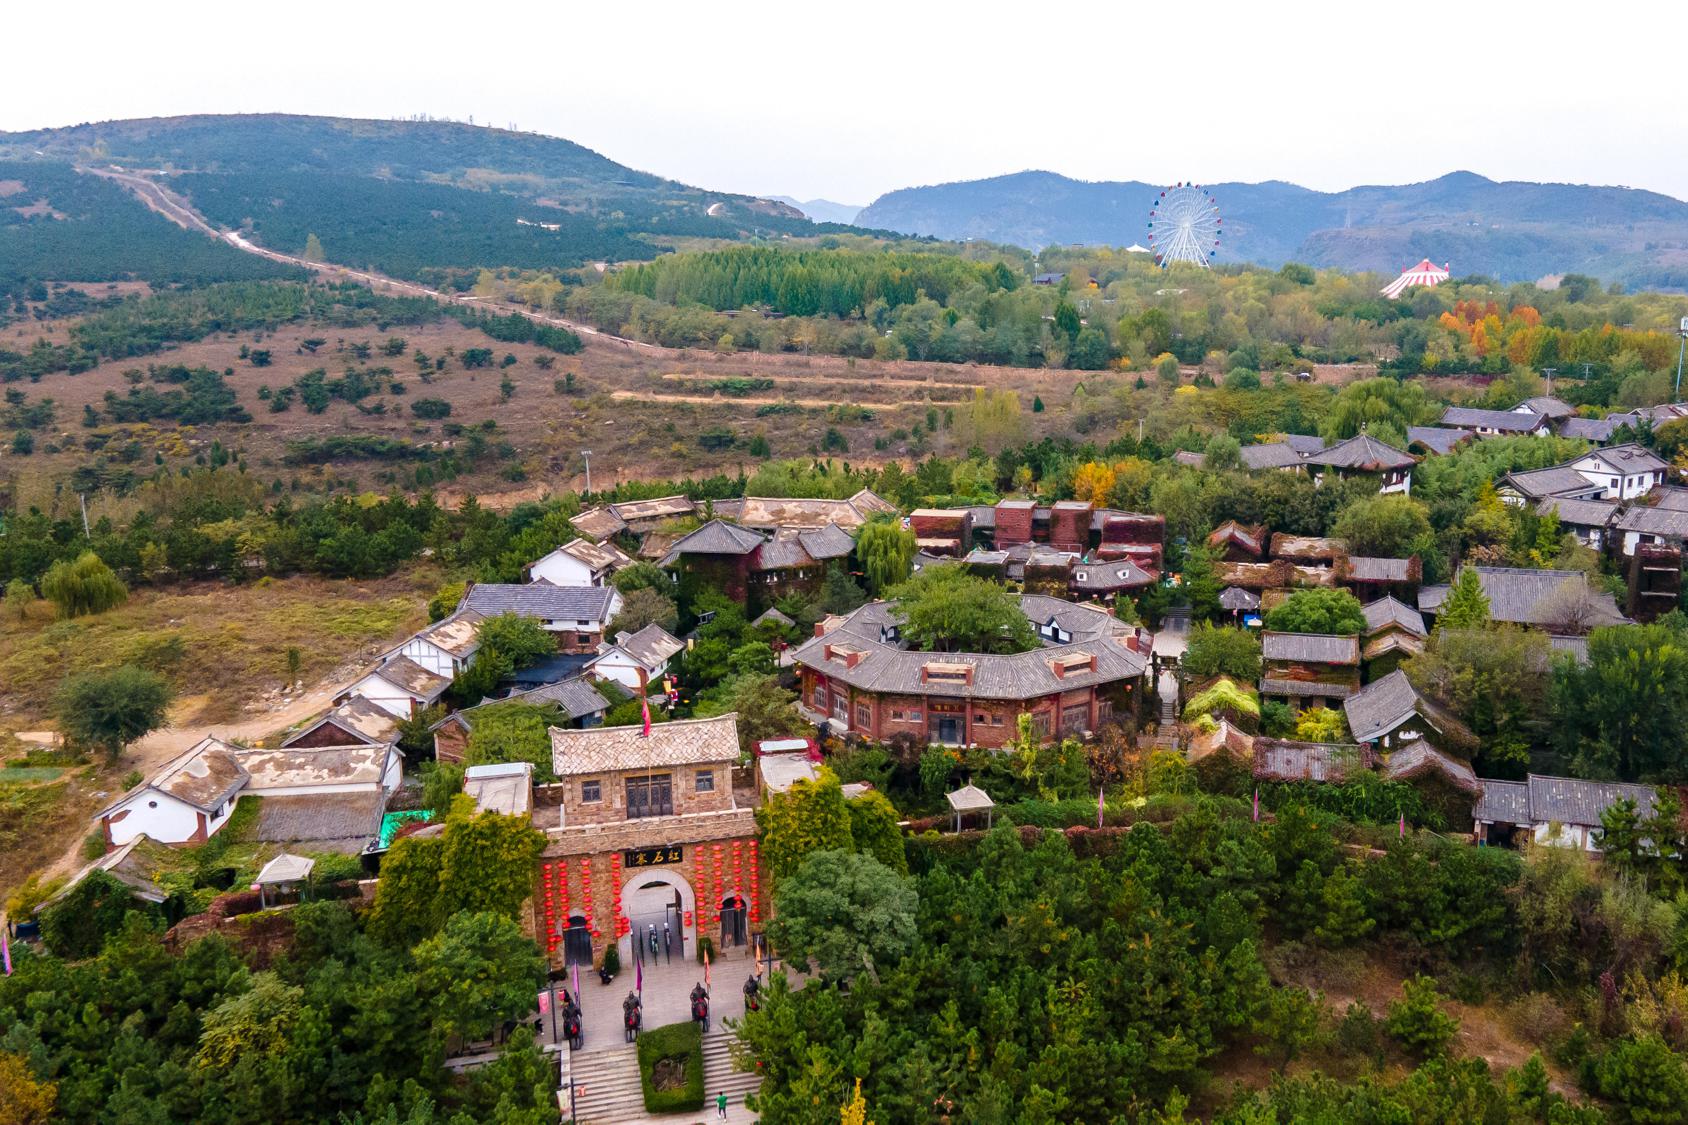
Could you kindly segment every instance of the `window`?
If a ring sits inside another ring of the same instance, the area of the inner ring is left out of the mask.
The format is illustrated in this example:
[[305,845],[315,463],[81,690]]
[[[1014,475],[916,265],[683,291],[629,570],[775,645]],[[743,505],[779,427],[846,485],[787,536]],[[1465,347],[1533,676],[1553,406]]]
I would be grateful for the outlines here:
[[584,645],[592,644],[592,635],[585,633],[577,633],[577,644]]
[[698,770],[695,776],[695,791],[699,793],[712,793],[714,789],[714,778],[712,770]]
[[626,779],[627,819],[673,815],[672,774],[660,774]]
[[866,729],[872,727],[872,715],[870,706],[864,703],[858,703],[856,710],[856,725],[860,728]]
[[601,782],[597,780],[587,780],[581,782],[581,791],[580,798],[583,803],[593,803],[600,802],[602,798],[601,789]]

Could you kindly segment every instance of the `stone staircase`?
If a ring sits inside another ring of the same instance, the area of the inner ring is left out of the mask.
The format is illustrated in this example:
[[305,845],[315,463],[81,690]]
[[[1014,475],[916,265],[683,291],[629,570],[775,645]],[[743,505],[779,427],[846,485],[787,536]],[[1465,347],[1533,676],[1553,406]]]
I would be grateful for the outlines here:
[[[575,1101],[576,1125],[624,1125],[656,1119],[645,1110],[634,1045],[618,1043],[607,1049],[574,1053],[570,1061],[570,1070],[577,1089]],[[663,1115],[663,1119],[687,1123],[700,1120],[714,1120],[713,1098],[722,1090],[728,1094],[732,1109],[730,1120],[736,1122],[752,1120],[744,1108],[744,1095],[759,1088],[759,1076],[733,1069],[730,1051],[733,1035],[716,1025],[702,1039],[706,1109],[690,1113]],[[566,1119],[568,1101],[566,1087],[563,1093],[563,1111]]]

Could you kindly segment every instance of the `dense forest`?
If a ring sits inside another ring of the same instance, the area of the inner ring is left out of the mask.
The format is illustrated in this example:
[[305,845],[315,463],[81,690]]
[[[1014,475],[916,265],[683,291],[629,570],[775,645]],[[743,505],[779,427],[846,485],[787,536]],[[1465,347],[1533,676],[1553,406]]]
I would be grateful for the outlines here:
[[162,284],[201,283],[304,276],[301,271],[247,254],[174,224],[156,214],[115,183],[75,171],[70,165],[40,162],[0,161],[0,300],[23,299],[44,281],[102,282],[136,279]]
[[[1148,257],[1103,249],[1051,248],[1032,267],[1014,253],[964,268],[932,266],[938,252],[916,256],[935,284],[914,277],[915,295],[863,279],[910,269],[910,260],[894,253],[876,267],[873,253],[823,256],[805,250],[758,249],[672,255],[613,274],[603,287],[574,288],[560,298],[570,314],[608,329],[671,345],[771,351],[801,349],[862,357],[1145,371],[1164,356],[1214,371],[1284,369],[1307,363],[1376,362],[1398,374],[1500,374],[1519,366],[1603,375],[1674,367],[1677,319],[1688,310],[1688,297],[1605,289],[1586,277],[1567,276],[1554,290],[1469,277],[1389,301],[1376,292],[1383,278],[1290,265],[1274,272],[1251,267],[1163,272]],[[1028,270],[1056,279],[1056,284],[1030,285]],[[959,252],[975,260],[990,250],[970,245]]]

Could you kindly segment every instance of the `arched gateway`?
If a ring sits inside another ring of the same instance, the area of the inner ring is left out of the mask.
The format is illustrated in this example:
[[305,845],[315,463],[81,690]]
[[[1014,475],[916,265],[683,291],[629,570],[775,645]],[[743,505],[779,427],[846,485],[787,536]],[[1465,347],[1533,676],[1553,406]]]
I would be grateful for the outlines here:
[[628,934],[621,939],[618,950],[625,966],[638,953],[633,946],[634,940],[641,942],[640,950],[649,955],[649,936],[653,931],[657,936],[657,957],[679,959],[696,952],[686,940],[686,919],[693,917],[696,907],[695,896],[690,883],[678,869],[639,869],[626,874],[622,890],[623,911],[630,923]]

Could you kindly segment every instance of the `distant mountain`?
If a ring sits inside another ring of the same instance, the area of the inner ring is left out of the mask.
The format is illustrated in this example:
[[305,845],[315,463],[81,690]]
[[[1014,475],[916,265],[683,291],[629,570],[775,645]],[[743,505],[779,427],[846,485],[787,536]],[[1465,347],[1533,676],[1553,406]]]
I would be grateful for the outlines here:
[[[1397,186],[1363,186],[1331,194],[1283,182],[1207,184],[1225,220],[1218,260],[1275,266],[1290,261],[1393,274],[1423,258],[1450,263],[1455,275],[1486,274],[1506,281],[1531,280],[1550,273],[1580,272],[1638,287],[1688,288],[1688,204],[1657,193],[1625,188],[1493,181],[1469,172],[1456,172],[1428,182]],[[947,239],[983,239],[1035,248],[1066,243],[1123,245],[1146,241],[1149,208],[1164,186],[1138,182],[1082,182],[1049,172],[1029,171],[995,178],[905,189],[883,195],[857,215],[857,224]]]
[[[483,267],[566,269],[589,261],[650,258],[681,236],[723,239],[813,234],[822,229],[788,204],[743,195],[708,191],[632,169],[565,139],[450,122],[367,120],[273,114],[209,115],[117,121],[0,135],[0,160],[51,166],[110,166],[168,173],[166,182],[215,223],[248,230],[260,243],[298,254],[310,234],[317,234],[330,260],[374,266],[406,276],[461,274]],[[14,212],[38,224],[58,220]]]
[[845,204],[823,199],[800,201],[788,196],[772,196],[773,201],[787,204],[795,208],[814,221],[842,224],[853,224],[857,215],[864,209],[859,205]]

